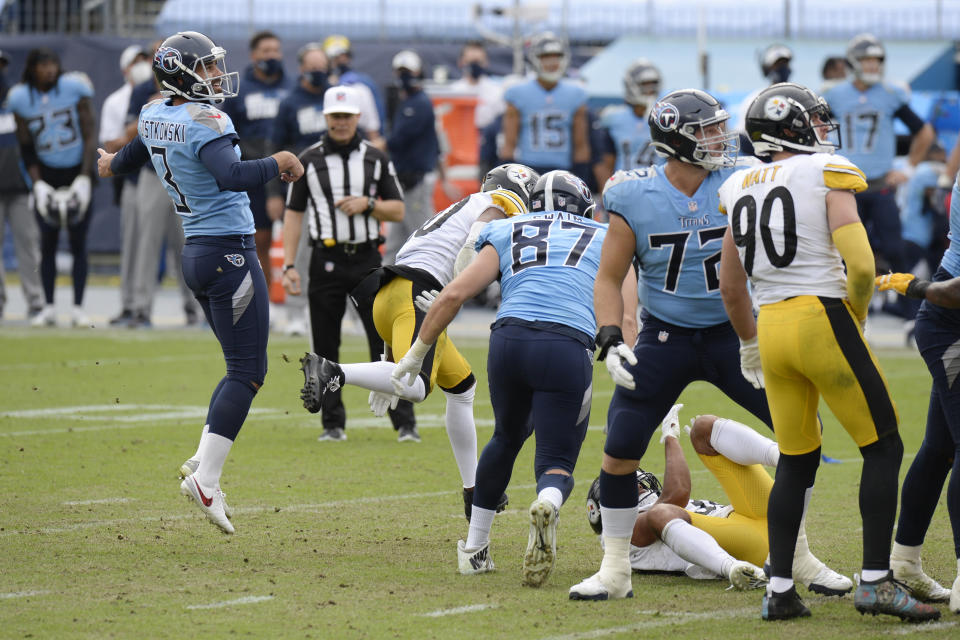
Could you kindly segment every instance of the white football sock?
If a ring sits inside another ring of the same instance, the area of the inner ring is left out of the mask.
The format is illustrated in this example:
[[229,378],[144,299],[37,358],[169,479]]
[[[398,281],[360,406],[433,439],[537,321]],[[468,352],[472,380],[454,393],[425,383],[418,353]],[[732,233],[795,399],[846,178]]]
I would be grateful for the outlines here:
[[204,487],[213,488],[218,486],[224,463],[234,441],[220,435],[207,432],[202,438],[199,451],[200,463],[196,475],[199,483]]
[[547,487],[539,492],[538,499],[549,502],[559,511],[563,503],[563,495],[559,488],[555,487]]
[[462,479],[463,487],[468,488],[474,486],[477,466],[477,438],[473,410],[473,404],[475,393],[476,383],[463,393],[457,394],[444,391],[446,398],[445,424],[448,437]]
[[486,509],[473,505],[465,548],[468,550],[475,550],[481,548],[489,542],[489,536],[495,514],[495,510]]
[[775,467],[779,459],[779,451],[776,442],[762,435],[744,424],[724,418],[718,418],[714,423],[711,434],[710,443],[718,452],[734,462],[744,465],[759,464]]
[[774,593],[784,593],[794,586],[794,582],[791,578],[777,577],[770,577],[769,583],[767,589],[767,594]]
[[[339,364],[344,375],[344,382],[370,390],[393,395],[395,391],[392,382],[391,375],[395,367],[395,363],[383,361],[358,363]],[[421,402],[425,397],[425,386],[422,379],[417,375],[413,385],[406,385],[406,377],[404,381],[406,391],[399,397],[414,402]]]
[[861,577],[862,581],[867,582],[874,582],[881,580],[887,576],[889,570],[872,570],[862,569],[861,573]]
[[203,441],[203,437],[208,433],[209,429],[209,424],[205,424],[202,430],[200,442],[198,444],[198,448],[196,452],[191,459],[195,459],[200,460],[200,449]]
[[891,558],[895,558],[899,560],[906,560],[915,563],[920,563],[921,557],[922,545],[912,546],[903,545],[896,542],[894,542],[891,554]]
[[611,508],[600,506],[604,538],[622,538],[631,539],[638,512],[638,507],[626,508]]
[[667,523],[663,528],[661,536],[662,541],[679,556],[687,561],[707,569],[720,576],[729,577],[729,571],[736,559],[722,549],[713,537],[708,533],[679,518],[675,518]]

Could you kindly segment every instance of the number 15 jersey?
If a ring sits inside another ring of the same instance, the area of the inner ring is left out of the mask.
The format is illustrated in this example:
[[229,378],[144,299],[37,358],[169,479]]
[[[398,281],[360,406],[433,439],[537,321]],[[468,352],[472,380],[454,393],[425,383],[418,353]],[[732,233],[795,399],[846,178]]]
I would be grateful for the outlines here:
[[833,189],[861,192],[868,187],[863,172],[842,155],[818,153],[810,155],[795,155],[787,159],[734,173],[720,186],[720,210],[727,215],[741,262],[752,282],[754,298],[759,305],[774,303],[796,296],[815,295],[842,299],[846,297],[846,277],[841,257],[833,241],[826,214],[826,194]]

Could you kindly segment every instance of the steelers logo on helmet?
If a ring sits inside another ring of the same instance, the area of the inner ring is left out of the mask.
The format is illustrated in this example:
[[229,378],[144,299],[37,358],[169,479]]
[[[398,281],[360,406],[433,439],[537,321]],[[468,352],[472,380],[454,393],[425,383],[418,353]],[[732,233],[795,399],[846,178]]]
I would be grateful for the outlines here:
[[666,132],[675,130],[679,122],[679,110],[672,104],[659,102],[654,106],[653,119],[656,124],[661,130]]
[[156,52],[154,62],[164,70],[168,72],[173,73],[179,69],[182,62],[181,52],[176,49],[169,47],[160,47]]
[[507,170],[507,177],[514,182],[520,184],[525,184],[530,179],[530,175],[527,171],[526,168],[521,165],[510,165]]
[[788,116],[790,111],[789,104],[783,96],[773,96],[768,99],[764,105],[764,114],[771,120],[777,121],[782,120]]

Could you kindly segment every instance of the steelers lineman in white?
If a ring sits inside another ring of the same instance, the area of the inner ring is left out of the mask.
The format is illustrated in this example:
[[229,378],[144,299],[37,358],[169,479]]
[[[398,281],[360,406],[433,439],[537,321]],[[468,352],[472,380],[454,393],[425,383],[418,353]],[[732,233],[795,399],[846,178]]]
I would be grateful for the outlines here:
[[[767,511],[771,566],[770,580],[760,613],[763,620],[781,620],[811,615],[795,591],[791,569],[798,532],[815,479],[821,451],[821,426],[816,416],[820,395],[859,448],[863,458],[859,500],[863,527],[863,568],[853,602],[860,613],[883,613],[914,620],[934,619],[940,612],[914,600],[895,583],[889,570],[889,553],[897,504],[898,472],[903,452],[896,411],[884,376],[861,330],[873,290],[874,260],[853,194],[867,189],[864,173],[844,157],[832,153],[837,147],[828,137],[836,128],[825,101],[804,86],[781,82],[762,91],[747,110],[746,127],[757,154],[770,155],[771,164],[734,173],[719,188],[720,206],[729,219],[721,256],[720,289],[730,319],[741,341],[741,367],[745,377],[758,388],[764,384],[781,456]],[[756,321],[747,284],[748,278],[760,311]]]
[[[338,364],[308,353],[304,359],[305,384],[301,394],[305,405],[320,406],[323,394],[330,385],[353,384],[370,390],[370,407],[380,417],[398,398],[390,378],[395,364],[407,353],[434,298],[476,255],[474,245],[481,230],[489,221],[527,213],[530,193],[539,176],[527,166],[507,163],[494,169],[485,177],[481,192],[472,194],[433,216],[412,234],[397,253],[396,264],[382,267],[356,289],[353,296],[374,295],[373,310],[375,325],[389,352],[381,362]],[[463,482],[465,507],[469,519],[477,460],[477,446],[473,407],[476,380],[469,365],[444,332],[423,358],[423,369],[412,385],[405,385],[398,397],[420,403],[437,384],[446,394],[445,426]]]

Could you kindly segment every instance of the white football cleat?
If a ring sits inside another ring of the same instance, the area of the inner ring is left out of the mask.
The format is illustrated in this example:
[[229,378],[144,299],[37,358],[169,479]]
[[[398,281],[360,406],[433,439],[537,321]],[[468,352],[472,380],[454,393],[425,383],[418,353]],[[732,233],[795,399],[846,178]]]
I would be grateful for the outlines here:
[[461,575],[474,575],[494,571],[495,567],[489,552],[489,542],[478,549],[468,551],[465,546],[465,541],[459,540],[457,545],[458,559],[458,570]]
[[[180,478],[183,479],[189,476],[197,471],[199,464],[199,459],[195,458],[192,458],[185,461],[181,466],[179,470]],[[227,518],[232,518],[233,512],[225,500],[225,494],[218,485],[217,490],[220,493],[223,504],[224,511]]]
[[74,306],[71,311],[71,326],[77,328],[92,328],[92,324],[91,321],[80,306]]
[[601,577],[601,571],[569,589],[569,600],[603,600],[629,598],[633,597],[630,572],[619,578],[612,575],[608,577]]
[[743,591],[759,588],[766,585],[768,582],[767,576],[761,568],[745,561],[737,561],[731,565],[728,578],[733,588]]
[[56,318],[54,308],[52,305],[45,305],[40,312],[39,312],[30,319],[30,325],[33,327],[52,327],[56,326]]
[[553,504],[548,501],[537,499],[530,505],[530,527],[526,551],[524,556],[522,572],[524,585],[536,587],[541,586],[549,576],[554,566],[556,557],[556,532],[558,520],[558,513]]
[[209,520],[226,533],[232,534],[236,531],[225,514],[223,495],[219,488],[209,489],[202,488],[197,481],[195,475],[191,474],[181,482],[181,493],[194,501]]
[[792,570],[794,580],[802,584],[809,590],[815,593],[828,596],[841,596],[852,591],[854,587],[853,582],[848,578],[829,568],[812,554],[808,552],[799,558],[795,557]]
[[922,602],[945,602],[950,601],[952,611],[954,596],[959,600],[956,604],[960,605],[960,594],[955,583],[953,591],[956,595],[952,595],[951,591],[941,585],[923,571],[921,562],[902,558],[891,554],[890,567],[893,573],[894,580],[901,583],[913,597]]

